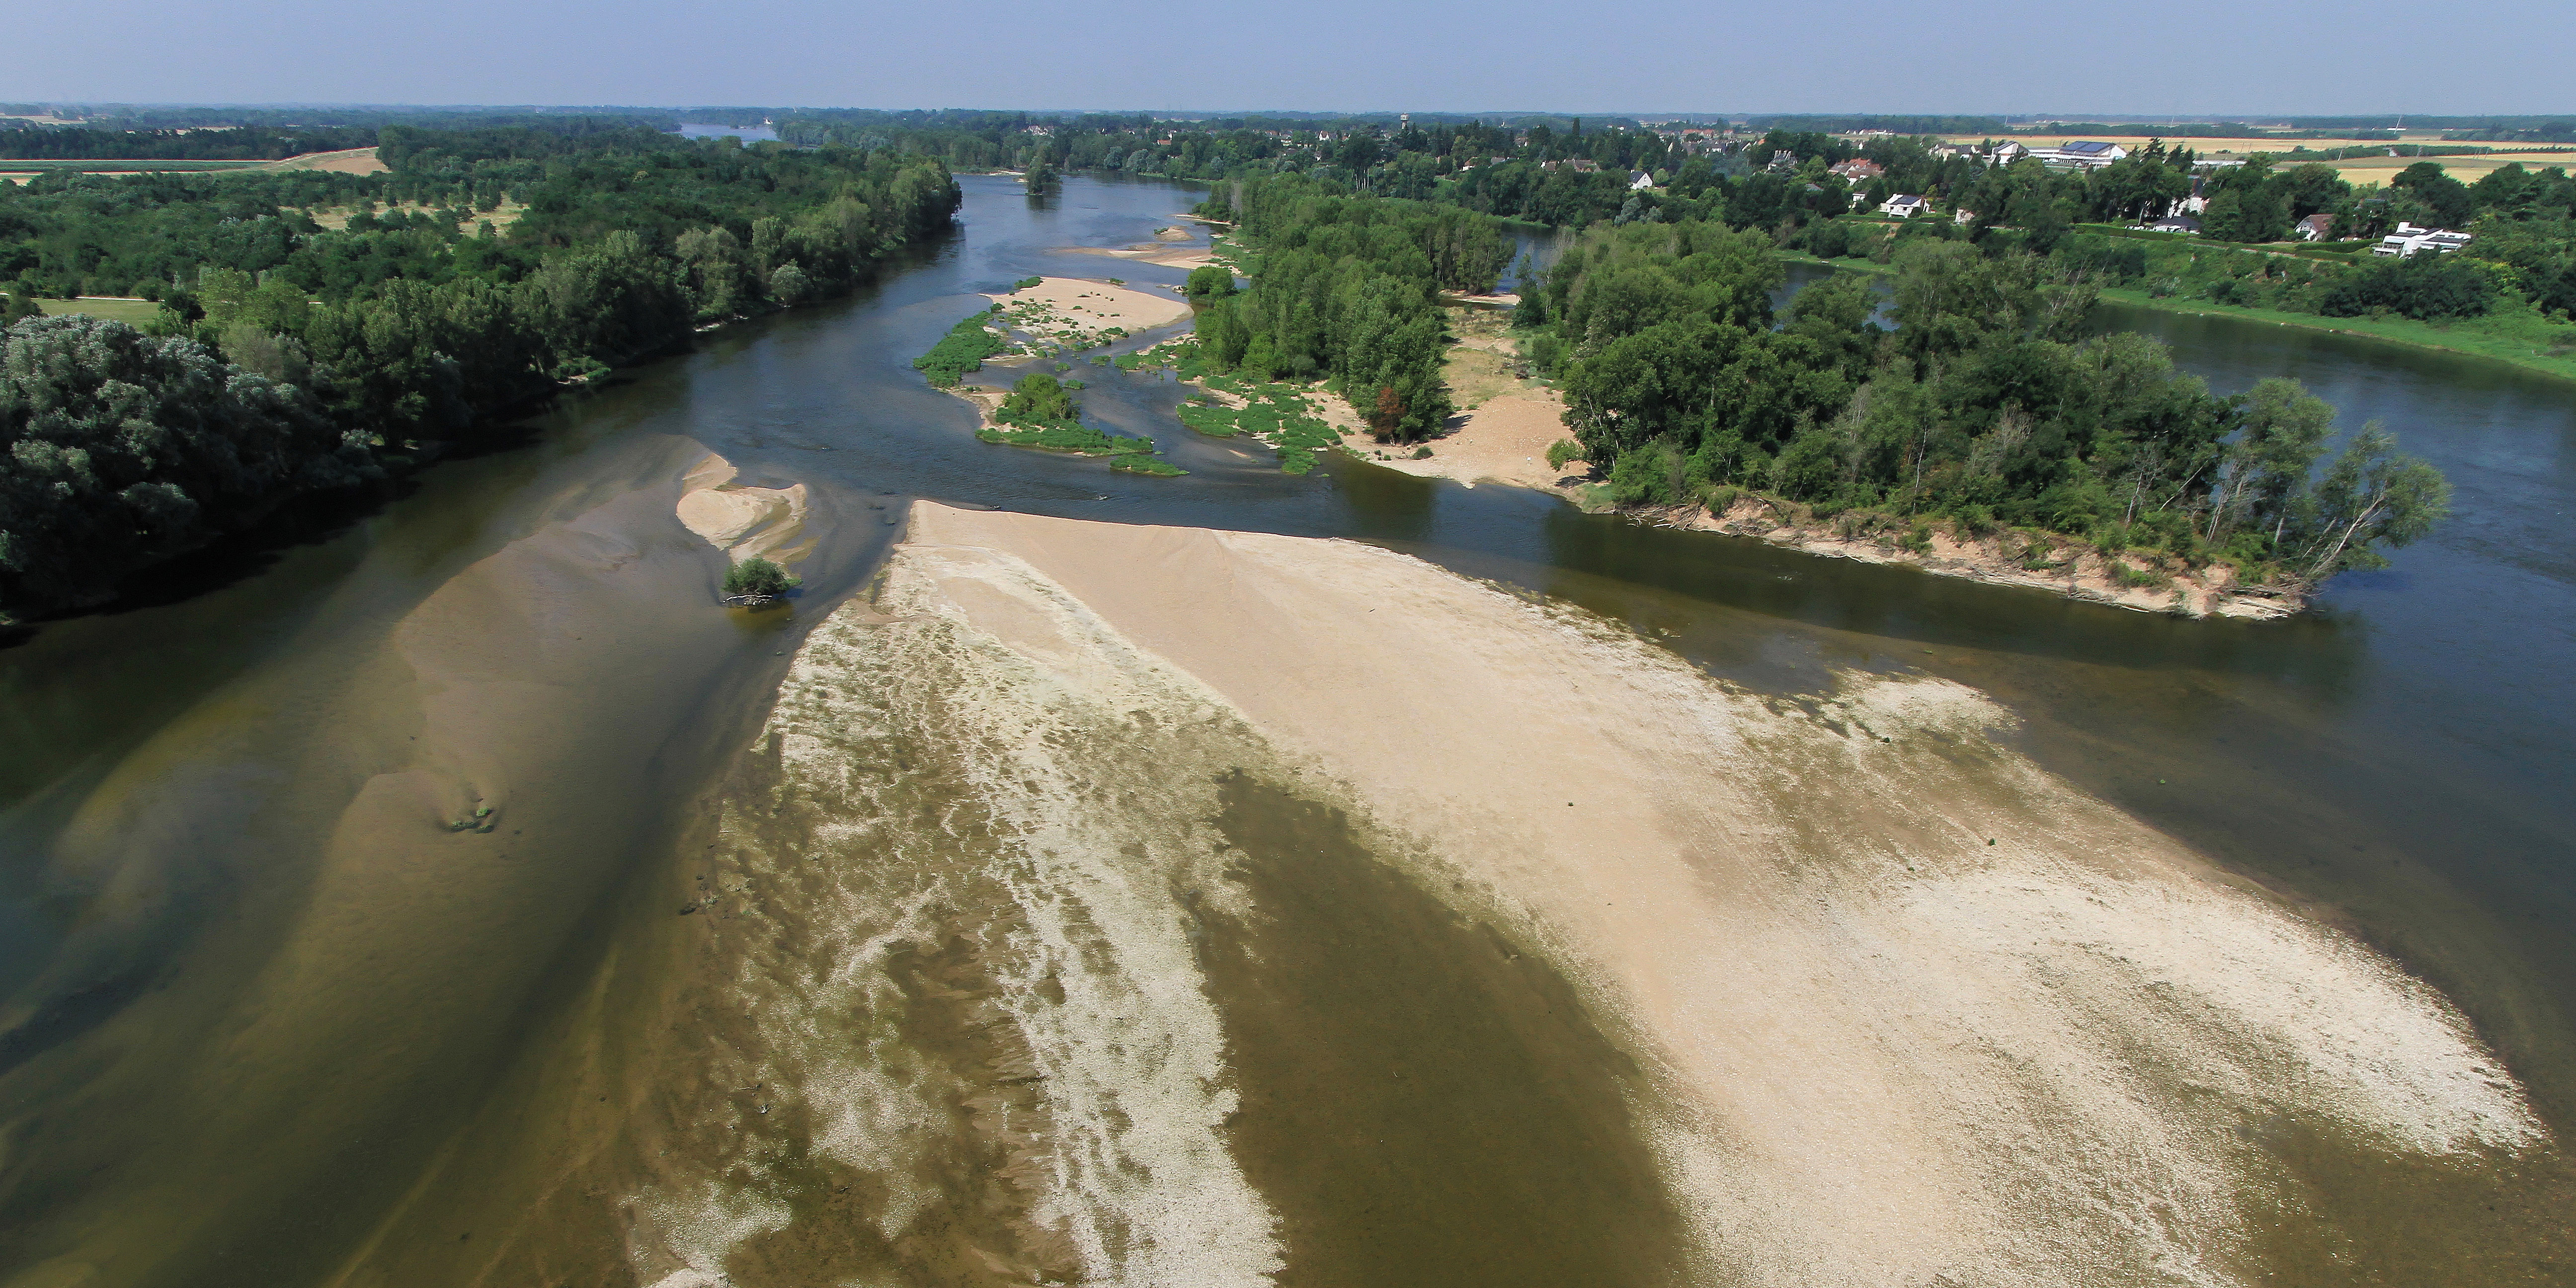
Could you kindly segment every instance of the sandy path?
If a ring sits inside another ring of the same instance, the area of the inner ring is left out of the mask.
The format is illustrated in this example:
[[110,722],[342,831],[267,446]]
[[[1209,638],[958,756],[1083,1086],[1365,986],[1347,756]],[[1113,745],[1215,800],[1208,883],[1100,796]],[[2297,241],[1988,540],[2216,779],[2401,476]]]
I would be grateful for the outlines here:
[[2171,841],[2042,773],[1984,735],[2009,718],[1974,692],[1939,681],[1858,681],[1811,712],[1772,709],[1589,617],[1526,603],[1407,558],[1353,543],[1077,522],[920,505],[880,597],[950,618],[1018,653],[1037,676],[1113,654],[1236,711],[1389,830],[1420,840],[1428,885],[1479,913],[1518,921],[1627,1033],[1662,1097],[1655,1144],[1702,1233],[1707,1278],[1758,1285],[2255,1283],[2269,1223],[2300,1206],[2307,1176],[2245,1125],[2286,1119],[2330,1145],[2336,1167],[2549,1148],[2521,1093],[2444,1000],[2365,948],[2220,878]]

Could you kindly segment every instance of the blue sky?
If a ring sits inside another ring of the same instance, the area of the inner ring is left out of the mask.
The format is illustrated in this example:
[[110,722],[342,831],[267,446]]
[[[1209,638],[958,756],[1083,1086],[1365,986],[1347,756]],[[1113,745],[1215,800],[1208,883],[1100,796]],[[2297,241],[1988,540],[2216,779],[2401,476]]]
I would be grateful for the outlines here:
[[8,15],[13,55],[0,63],[0,101],[812,105],[1190,110],[1237,109],[1619,112],[1873,111],[2283,115],[2387,112],[2576,114],[2576,0],[2351,0],[2333,5],[2225,0],[1997,0],[1977,5],[1868,0],[1792,5],[1723,0],[1241,3],[888,3],[815,0],[689,5],[667,0],[460,0],[398,5],[351,0],[99,0],[44,5],[27,0]]

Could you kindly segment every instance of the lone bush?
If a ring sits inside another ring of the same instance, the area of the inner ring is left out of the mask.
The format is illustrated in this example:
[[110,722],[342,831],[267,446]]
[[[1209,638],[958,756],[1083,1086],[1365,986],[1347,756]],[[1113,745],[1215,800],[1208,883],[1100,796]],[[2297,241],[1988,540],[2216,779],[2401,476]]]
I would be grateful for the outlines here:
[[728,572],[723,582],[723,591],[730,596],[747,596],[773,598],[783,595],[798,583],[781,566],[764,558],[754,557],[738,564]]
[[1584,459],[1584,448],[1577,439],[1568,438],[1552,442],[1546,450],[1546,461],[1551,469],[1563,470],[1571,461]]

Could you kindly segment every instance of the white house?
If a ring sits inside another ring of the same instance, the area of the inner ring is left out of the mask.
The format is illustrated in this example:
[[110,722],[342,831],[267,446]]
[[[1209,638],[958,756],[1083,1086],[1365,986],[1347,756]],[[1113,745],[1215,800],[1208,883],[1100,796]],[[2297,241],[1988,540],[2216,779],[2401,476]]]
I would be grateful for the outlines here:
[[1645,192],[1654,186],[1652,176],[1646,171],[1636,171],[1631,174],[1628,187],[1631,192]]
[[2172,213],[2182,215],[2199,215],[2205,213],[2208,203],[2207,182],[2205,177],[2196,175],[2192,178],[2189,194],[2174,206]]
[[2297,222],[2294,230],[2299,239],[2305,241],[2316,241],[2330,239],[2336,218],[2333,214],[2317,213],[2306,217]]
[[1919,194],[1896,194],[1879,206],[1880,213],[1901,218],[1910,218],[1930,211],[1932,202],[1928,196]]
[[2395,232],[2384,237],[2381,243],[2370,250],[2373,255],[2406,258],[2427,250],[2439,254],[2454,253],[2473,241],[2473,234],[2421,227],[2402,221]]
[[2107,166],[2128,156],[2128,150],[2115,143],[2087,140],[2068,140],[2056,148],[2039,150],[2031,153],[2052,168],[2092,169]]

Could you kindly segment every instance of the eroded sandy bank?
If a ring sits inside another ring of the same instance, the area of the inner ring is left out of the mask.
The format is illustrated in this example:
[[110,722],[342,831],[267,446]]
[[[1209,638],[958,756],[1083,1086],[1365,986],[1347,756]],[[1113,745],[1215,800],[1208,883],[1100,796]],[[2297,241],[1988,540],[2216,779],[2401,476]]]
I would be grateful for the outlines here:
[[[2485,1169],[2491,1160],[2553,1148],[2514,1084],[2444,1000],[2362,946],[2227,881],[2163,836],[2056,781],[1985,736],[2008,717],[1973,692],[1935,680],[1858,682],[1807,711],[1732,691],[1623,633],[1367,546],[1266,536],[1095,524],[920,506],[872,611],[815,637],[865,653],[874,634],[940,629],[1011,659],[1021,701],[1117,686],[1147,723],[1230,712],[1389,833],[1411,838],[1425,887],[1513,922],[1577,978],[1648,1068],[1656,1148],[1696,1227],[1709,1279],[1763,1284],[2260,1282],[2287,1221],[2303,1220],[2320,1169]],[[2323,1144],[2297,1156],[2266,1146],[2269,1123]],[[1198,1107],[1171,1125],[1200,1141],[1216,1107]],[[1237,1197],[1237,1230],[1261,1225]]]

